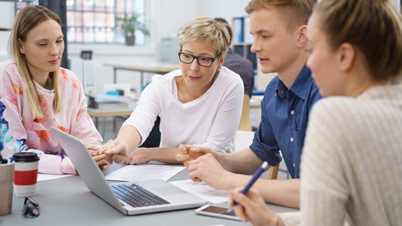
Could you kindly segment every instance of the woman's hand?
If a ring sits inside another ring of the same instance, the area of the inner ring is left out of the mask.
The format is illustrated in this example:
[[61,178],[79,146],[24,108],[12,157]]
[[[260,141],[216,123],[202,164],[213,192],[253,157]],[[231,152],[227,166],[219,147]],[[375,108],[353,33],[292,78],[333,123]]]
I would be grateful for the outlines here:
[[126,157],[128,152],[127,147],[125,143],[118,139],[114,139],[116,140],[110,140],[106,143],[100,148],[98,150],[96,154],[98,155],[102,154],[106,154],[106,160],[110,163],[114,162],[119,163],[121,163]]
[[152,160],[152,149],[150,148],[137,148],[129,154],[125,160],[125,164],[131,165],[140,164],[145,164]]
[[[92,157],[100,155],[97,153],[100,153],[102,148],[102,145],[100,144],[88,144],[90,145],[86,145],[86,147],[88,151]],[[109,168],[110,167],[110,163],[104,158],[100,158],[102,159],[96,159],[95,161],[101,170],[105,170]]]
[[235,200],[238,204],[234,208],[236,215],[244,222],[250,221],[254,226],[276,226],[281,221],[278,215],[274,214],[268,209],[264,200],[260,194],[256,190],[252,189],[249,190],[246,195],[242,194],[241,192],[243,188],[238,187],[230,191],[229,203],[227,205],[232,206]]

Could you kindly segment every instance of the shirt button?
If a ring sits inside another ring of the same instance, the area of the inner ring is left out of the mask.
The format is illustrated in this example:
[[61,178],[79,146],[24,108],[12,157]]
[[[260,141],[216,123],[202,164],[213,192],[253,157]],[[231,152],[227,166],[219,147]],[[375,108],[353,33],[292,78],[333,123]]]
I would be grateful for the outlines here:
[[294,142],[294,138],[292,136],[290,139],[290,142]]
[[292,109],[290,112],[291,115],[294,115],[295,113],[294,109],[293,111]]

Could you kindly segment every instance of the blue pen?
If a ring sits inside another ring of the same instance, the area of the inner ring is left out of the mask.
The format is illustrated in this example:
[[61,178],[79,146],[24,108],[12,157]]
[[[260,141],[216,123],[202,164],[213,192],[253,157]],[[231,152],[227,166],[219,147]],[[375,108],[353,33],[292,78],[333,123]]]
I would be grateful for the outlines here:
[[[257,170],[254,174],[250,181],[249,182],[244,188],[241,192],[242,194],[246,194],[251,187],[264,172],[269,168],[269,164],[265,161]],[[228,212],[230,212],[234,209],[232,208],[238,204],[236,203],[238,202],[234,201],[232,207],[229,208]]]

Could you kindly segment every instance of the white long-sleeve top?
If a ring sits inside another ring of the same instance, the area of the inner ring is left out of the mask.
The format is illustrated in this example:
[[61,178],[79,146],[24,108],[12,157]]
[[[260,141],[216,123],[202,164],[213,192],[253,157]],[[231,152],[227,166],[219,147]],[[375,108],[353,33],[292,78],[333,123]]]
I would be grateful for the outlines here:
[[225,67],[222,67],[217,77],[209,89],[200,97],[188,103],[183,103],[178,100],[175,77],[182,75],[181,69],[176,70],[164,75],[157,75],[153,76],[152,81],[143,91],[134,111],[128,119],[124,122],[123,126],[130,125],[136,127],[142,138],[142,143],[146,140],[153,126],[157,116],[159,115],[161,119],[160,127],[161,135],[161,140],[160,147],[176,147],[181,144],[193,144],[207,146],[219,152],[229,152],[234,151],[234,139],[240,118],[242,109],[244,90],[243,83],[239,75],[230,70]]
[[357,98],[339,97],[327,98],[319,101],[313,108],[307,131],[306,139],[302,158],[301,181],[301,225],[343,225],[345,219],[351,225],[377,226],[382,225],[402,225],[402,179],[402,85],[386,85],[372,88],[365,92]]

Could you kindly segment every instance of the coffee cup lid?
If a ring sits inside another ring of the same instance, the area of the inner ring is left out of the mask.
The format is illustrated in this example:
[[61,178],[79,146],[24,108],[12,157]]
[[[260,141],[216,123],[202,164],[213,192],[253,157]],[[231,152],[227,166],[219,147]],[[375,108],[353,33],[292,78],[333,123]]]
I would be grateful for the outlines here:
[[13,156],[15,162],[32,162],[39,161],[39,158],[36,153],[32,152],[17,152],[19,153],[14,153]]

